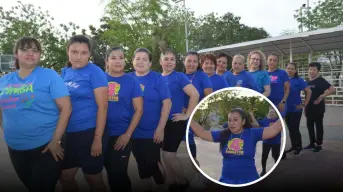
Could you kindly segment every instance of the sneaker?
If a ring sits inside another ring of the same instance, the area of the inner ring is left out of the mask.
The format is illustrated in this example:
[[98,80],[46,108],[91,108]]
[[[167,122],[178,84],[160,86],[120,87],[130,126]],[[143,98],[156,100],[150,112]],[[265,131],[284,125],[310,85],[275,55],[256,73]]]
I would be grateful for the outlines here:
[[295,150],[293,154],[296,156],[299,156],[303,154],[303,151],[301,150]]
[[322,150],[322,146],[318,145],[313,149],[313,152],[320,152]]
[[309,144],[309,145],[303,148],[304,149],[314,149],[315,147],[315,145],[313,144]]
[[292,152],[296,149],[292,147],[284,152],[288,153]]

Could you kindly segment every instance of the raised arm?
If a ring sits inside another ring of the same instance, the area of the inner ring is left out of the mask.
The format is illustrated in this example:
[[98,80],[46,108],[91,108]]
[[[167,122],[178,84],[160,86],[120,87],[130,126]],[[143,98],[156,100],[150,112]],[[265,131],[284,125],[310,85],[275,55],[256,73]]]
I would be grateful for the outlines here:
[[262,139],[263,140],[269,139],[274,137],[282,131],[282,126],[280,118],[279,120],[278,120],[270,126],[269,127],[265,127],[263,132]]
[[195,134],[197,136],[204,140],[213,142],[213,138],[211,132],[209,131],[204,130],[204,128],[195,121],[193,120],[191,120],[190,126]]
[[252,111],[250,111],[249,114],[251,119],[251,123],[252,127],[260,127],[260,126],[257,120],[256,120]]

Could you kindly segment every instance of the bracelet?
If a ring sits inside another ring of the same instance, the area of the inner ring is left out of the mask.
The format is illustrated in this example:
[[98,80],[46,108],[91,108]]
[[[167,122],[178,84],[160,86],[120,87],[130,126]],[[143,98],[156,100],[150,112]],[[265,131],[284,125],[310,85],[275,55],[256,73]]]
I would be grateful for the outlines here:
[[131,136],[131,134],[127,133],[126,133],[130,138]]

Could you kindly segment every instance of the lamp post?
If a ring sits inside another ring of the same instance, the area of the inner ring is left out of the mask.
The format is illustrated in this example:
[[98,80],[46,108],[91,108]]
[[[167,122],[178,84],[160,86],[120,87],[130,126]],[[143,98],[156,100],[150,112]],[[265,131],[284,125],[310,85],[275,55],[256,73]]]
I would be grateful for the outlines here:
[[[186,40],[185,38],[186,44],[186,52],[188,52],[188,27],[187,16],[186,14],[185,20],[185,36]],[[176,3],[184,2],[183,3],[183,7],[185,12],[187,15],[186,0],[172,0]]]

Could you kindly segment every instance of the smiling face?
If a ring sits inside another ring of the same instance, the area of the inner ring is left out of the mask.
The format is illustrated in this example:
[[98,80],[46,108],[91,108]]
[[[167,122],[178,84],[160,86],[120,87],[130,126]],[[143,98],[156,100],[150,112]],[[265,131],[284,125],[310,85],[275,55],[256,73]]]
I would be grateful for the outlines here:
[[125,65],[124,54],[121,50],[113,50],[109,55],[106,61],[106,65],[108,66],[108,69],[110,73],[120,73],[124,72]]
[[292,64],[288,64],[286,68],[286,71],[289,77],[294,77],[294,76],[297,71],[295,67],[296,66]]
[[136,72],[137,71],[139,73],[146,73],[150,70],[151,64],[148,53],[142,52],[137,52],[134,57],[133,60],[133,66]]
[[31,68],[35,67],[39,62],[40,60],[41,52],[39,46],[34,42],[29,42],[23,46],[18,48],[17,52],[15,55],[19,62],[19,65],[20,67]]
[[244,70],[244,66],[245,67],[243,59],[239,57],[234,57],[232,63],[233,72],[237,74],[238,73],[239,73]]
[[222,73],[226,71],[227,69],[228,59],[225,57],[219,57],[217,60],[217,71],[220,73]]
[[160,60],[160,65],[162,66],[163,72],[169,73],[170,72],[174,70],[176,65],[176,58],[174,54],[172,53],[165,53],[167,54],[162,54]]
[[256,70],[259,69],[260,65],[260,63],[261,59],[259,54],[255,53],[251,55],[249,62],[250,62],[249,64],[251,68]]
[[202,67],[203,71],[209,76],[212,76],[215,72],[216,67],[212,60],[208,59],[207,59],[203,62]]
[[228,127],[231,132],[235,134],[238,133],[240,133],[243,129],[243,125],[245,124],[245,120],[243,120],[241,115],[237,112],[232,112],[228,114]]
[[184,63],[186,71],[186,73],[194,73],[197,69],[199,65],[199,59],[197,55],[190,55],[186,56]]
[[68,54],[69,60],[72,65],[73,68],[82,68],[87,65],[90,57],[90,50],[88,44],[84,43],[75,42],[70,45],[68,49]]

